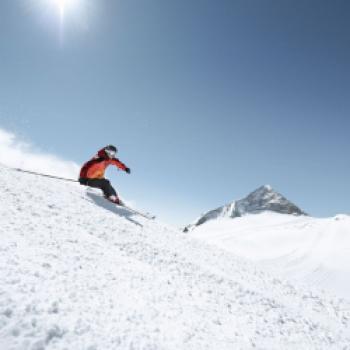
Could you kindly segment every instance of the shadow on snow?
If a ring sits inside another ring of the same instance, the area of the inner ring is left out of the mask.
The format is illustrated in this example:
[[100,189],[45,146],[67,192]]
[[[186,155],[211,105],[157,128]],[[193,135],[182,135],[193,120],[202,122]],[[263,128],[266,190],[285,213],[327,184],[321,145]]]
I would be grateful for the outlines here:
[[91,198],[94,202],[96,204],[101,207],[118,215],[123,217],[129,221],[134,224],[143,227],[140,223],[136,221],[131,218],[131,217],[136,214],[130,212],[129,210],[120,206],[118,206],[110,202],[106,199],[100,195],[94,193],[88,192],[87,191],[87,196]]

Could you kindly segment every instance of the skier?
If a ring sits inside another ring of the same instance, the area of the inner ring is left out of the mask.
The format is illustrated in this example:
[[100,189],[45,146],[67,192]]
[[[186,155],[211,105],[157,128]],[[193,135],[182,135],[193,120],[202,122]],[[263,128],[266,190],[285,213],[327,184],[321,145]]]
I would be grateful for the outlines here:
[[79,181],[81,185],[85,185],[90,187],[99,188],[103,191],[105,197],[112,202],[118,205],[123,205],[122,201],[118,197],[117,193],[110,183],[110,180],[104,178],[104,174],[106,169],[109,165],[114,165],[129,174],[131,172],[129,168],[115,157],[117,152],[117,148],[113,145],[109,145],[98,151],[98,152],[92,159],[85,163],[81,169],[80,174]]

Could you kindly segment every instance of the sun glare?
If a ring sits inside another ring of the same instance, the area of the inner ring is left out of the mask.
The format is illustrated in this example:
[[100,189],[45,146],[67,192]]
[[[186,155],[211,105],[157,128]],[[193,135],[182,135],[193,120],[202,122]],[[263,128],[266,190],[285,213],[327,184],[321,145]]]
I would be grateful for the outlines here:
[[63,17],[66,11],[72,10],[77,8],[79,4],[80,1],[78,0],[50,0],[56,7],[61,18]]
[[39,18],[46,27],[58,31],[59,39],[62,45],[69,34],[80,32],[86,32],[90,27],[90,21],[96,10],[96,1],[90,0],[25,0],[26,7],[35,10],[39,14]]

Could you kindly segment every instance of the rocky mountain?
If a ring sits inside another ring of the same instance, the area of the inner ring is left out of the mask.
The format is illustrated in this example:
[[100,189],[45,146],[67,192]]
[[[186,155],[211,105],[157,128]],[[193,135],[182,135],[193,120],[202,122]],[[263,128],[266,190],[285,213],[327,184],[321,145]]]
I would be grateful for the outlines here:
[[193,223],[187,226],[184,230],[186,232],[211,220],[225,217],[234,218],[243,216],[247,214],[255,214],[267,211],[270,211],[283,214],[290,214],[299,216],[307,214],[281,194],[277,192],[269,185],[263,185],[244,198],[225,205],[213,210],[209,211],[199,218]]

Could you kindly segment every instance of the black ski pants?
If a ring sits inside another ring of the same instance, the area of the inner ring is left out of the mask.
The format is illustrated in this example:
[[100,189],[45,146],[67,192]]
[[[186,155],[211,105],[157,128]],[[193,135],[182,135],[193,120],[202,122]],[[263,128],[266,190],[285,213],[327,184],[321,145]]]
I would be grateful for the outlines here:
[[110,183],[110,181],[106,179],[94,179],[84,178],[80,178],[79,181],[81,185],[85,185],[90,187],[97,188],[101,189],[103,192],[105,197],[109,198],[111,196],[117,196],[117,194],[115,190]]

